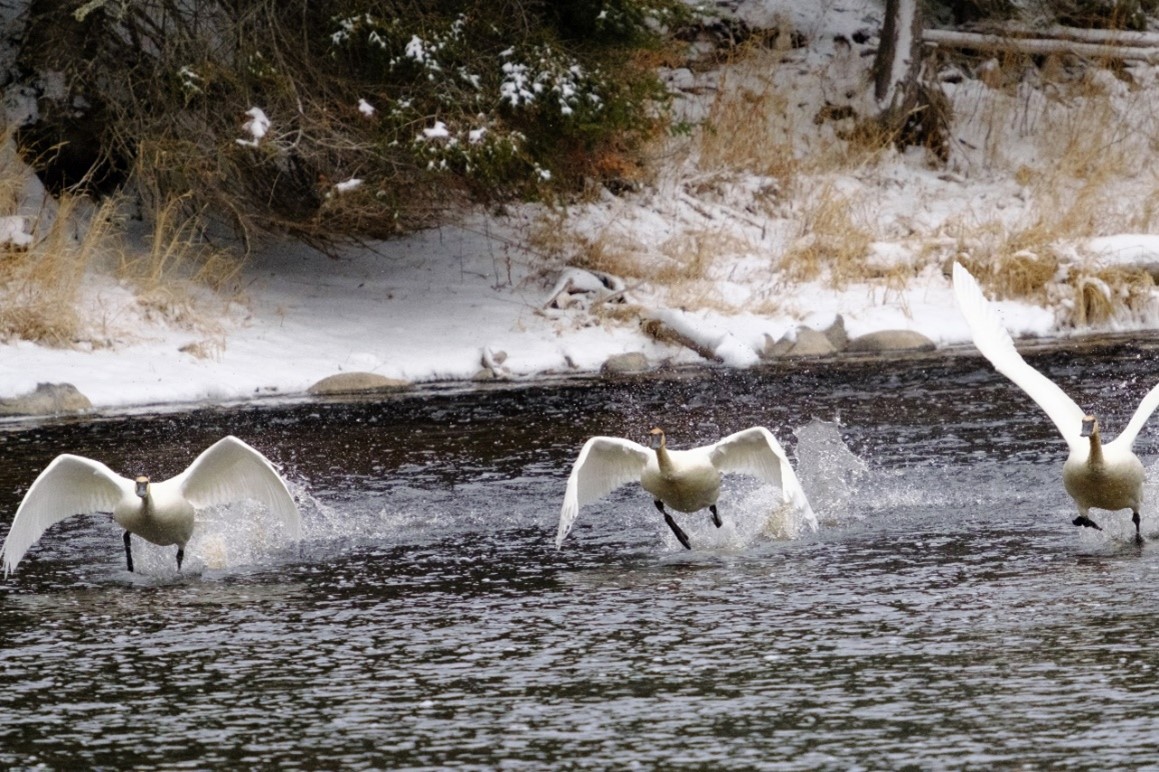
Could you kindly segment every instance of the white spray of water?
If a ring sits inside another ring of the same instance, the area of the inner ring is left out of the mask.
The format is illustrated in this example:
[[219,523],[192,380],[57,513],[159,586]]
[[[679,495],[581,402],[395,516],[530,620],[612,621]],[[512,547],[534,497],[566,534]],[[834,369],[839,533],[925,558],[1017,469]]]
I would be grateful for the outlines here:
[[841,435],[838,423],[815,419],[794,431],[796,438],[797,475],[815,512],[822,521],[840,521],[849,510],[862,479],[868,472],[868,466],[848,448]]

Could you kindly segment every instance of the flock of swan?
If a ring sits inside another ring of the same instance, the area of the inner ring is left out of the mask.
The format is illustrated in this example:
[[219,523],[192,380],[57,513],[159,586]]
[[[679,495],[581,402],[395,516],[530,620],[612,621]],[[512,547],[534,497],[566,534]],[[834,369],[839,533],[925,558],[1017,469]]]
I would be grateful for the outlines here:
[[[196,509],[248,499],[264,505],[280,520],[291,540],[300,538],[300,513],[284,481],[266,457],[234,436],[227,436],[201,453],[185,471],[168,480],[153,484],[148,477],[124,478],[100,462],[70,454],[59,455],[36,478],[18,508],[0,552],[6,576],[13,572],[24,555],[50,526],[74,514],[110,511],[122,529],[127,569],[133,571],[131,536],[135,535],[160,546],[177,545],[176,560],[180,571],[186,545],[193,535]],[[708,509],[717,528],[723,524],[717,506],[722,473],[746,473],[781,488],[782,504],[793,507],[813,531],[818,522],[784,451],[769,429],[757,426],[737,432],[709,445],[686,450],[668,450],[662,429],[651,430],[648,447],[625,438],[593,436],[582,447],[568,479],[555,544],[561,548],[582,507],[635,480],[651,496],[669,528],[686,549],[692,549],[689,538],[666,508],[689,514]],[[1097,419],[1084,411],[1055,384],[1025,362],[971,274],[961,265],[954,263],[953,284],[956,300],[970,327],[974,344],[993,366],[1033,398],[1056,426],[1070,448],[1062,473],[1063,485],[1079,509],[1073,525],[1101,529],[1090,517],[1090,509],[1131,510],[1136,542],[1144,541],[1139,527],[1145,469],[1131,447],[1141,428],[1159,404],[1159,384],[1146,395],[1121,435],[1103,445]]]

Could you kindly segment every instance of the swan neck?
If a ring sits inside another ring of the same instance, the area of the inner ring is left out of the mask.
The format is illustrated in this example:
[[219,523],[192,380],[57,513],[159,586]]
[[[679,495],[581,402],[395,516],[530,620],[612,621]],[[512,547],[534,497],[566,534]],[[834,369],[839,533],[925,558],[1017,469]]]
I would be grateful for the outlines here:
[[672,467],[671,458],[663,442],[661,442],[660,446],[655,449],[658,465],[661,470],[665,472],[671,470]]
[[1089,436],[1090,450],[1088,458],[1088,462],[1093,465],[1099,465],[1103,463],[1103,451],[1099,434],[1096,429]]

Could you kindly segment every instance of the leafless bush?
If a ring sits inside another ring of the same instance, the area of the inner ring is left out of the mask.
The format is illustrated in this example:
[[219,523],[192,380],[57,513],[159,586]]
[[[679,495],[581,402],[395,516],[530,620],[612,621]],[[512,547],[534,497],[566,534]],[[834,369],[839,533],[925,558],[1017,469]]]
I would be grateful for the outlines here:
[[[287,232],[322,245],[343,238],[382,237],[426,226],[463,201],[552,194],[600,171],[601,160],[652,131],[656,118],[647,104],[661,93],[650,70],[632,66],[631,46],[638,44],[647,19],[680,6],[670,0],[624,0],[607,4],[604,15],[592,3],[511,0],[498,6],[481,0],[450,4],[428,1],[346,0],[288,4],[275,0],[90,2],[77,11],[75,2],[45,0],[35,3],[22,63],[30,72],[62,72],[66,92],[41,100],[42,122],[24,132],[27,145],[42,153],[56,149],[63,187],[78,178],[68,174],[68,152],[81,153],[89,183],[128,184],[149,212],[163,211],[178,201],[190,216],[216,218],[248,237],[266,231]],[[586,30],[586,37],[568,38],[575,29]]]

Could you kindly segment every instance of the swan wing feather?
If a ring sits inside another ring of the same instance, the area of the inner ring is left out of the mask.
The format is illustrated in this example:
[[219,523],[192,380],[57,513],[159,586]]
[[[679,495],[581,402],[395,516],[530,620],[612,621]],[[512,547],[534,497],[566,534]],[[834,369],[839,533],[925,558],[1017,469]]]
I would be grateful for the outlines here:
[[596,500],[628,482],[639,480],[652,452],[647,448],[630,440],[614,437],[598,436],[591,438],[584,444],[570,474],[561,511],[556,543],[558,549],[572,527],[581,506]]
[[134,491],[134,482],[115,473],[103,463],[72,454],[63,454],[56,457],[38,476],[30,487],[18,508],[1,550],[6,576],[14,570],[26,552],[50,526],[72,515],[102,511],[112,511],[120,499]]
[[986,299],[974,278],[961,264],[955,263],[953,269],[953,287],[958,304],[969,325],[975,346],[997,370],[1017,385],[1043,409],[1072,449],[1080,448],[1083,444],[1081,429],[1084,412],[1058,385],[1026,363],[1015,347],[1012,339],[992,306]]
[[783,502],[792,504],[803,516],[813,531],[818,530],[817,520],[804,491],[782,447],[771,432],[766,428],[758,426],[743,430],[725,437],[707,449],[713,465],[721,472],[735,472],[749,474],[781,488]]
[[1155,385],[1143,398],[1126,427],[1107,447],[1123,445],[1131,448],[1140,431],[1159,405],[1159,385]]
[[296,540],[301,535],[301,520],[299,511],[283,479],[265,456],[235,436],[226,436],[202,452],[186,470],[173,479],[186,499],[197,508],[247,499],[251,499],[264,505],[282,521],[289,537]]

